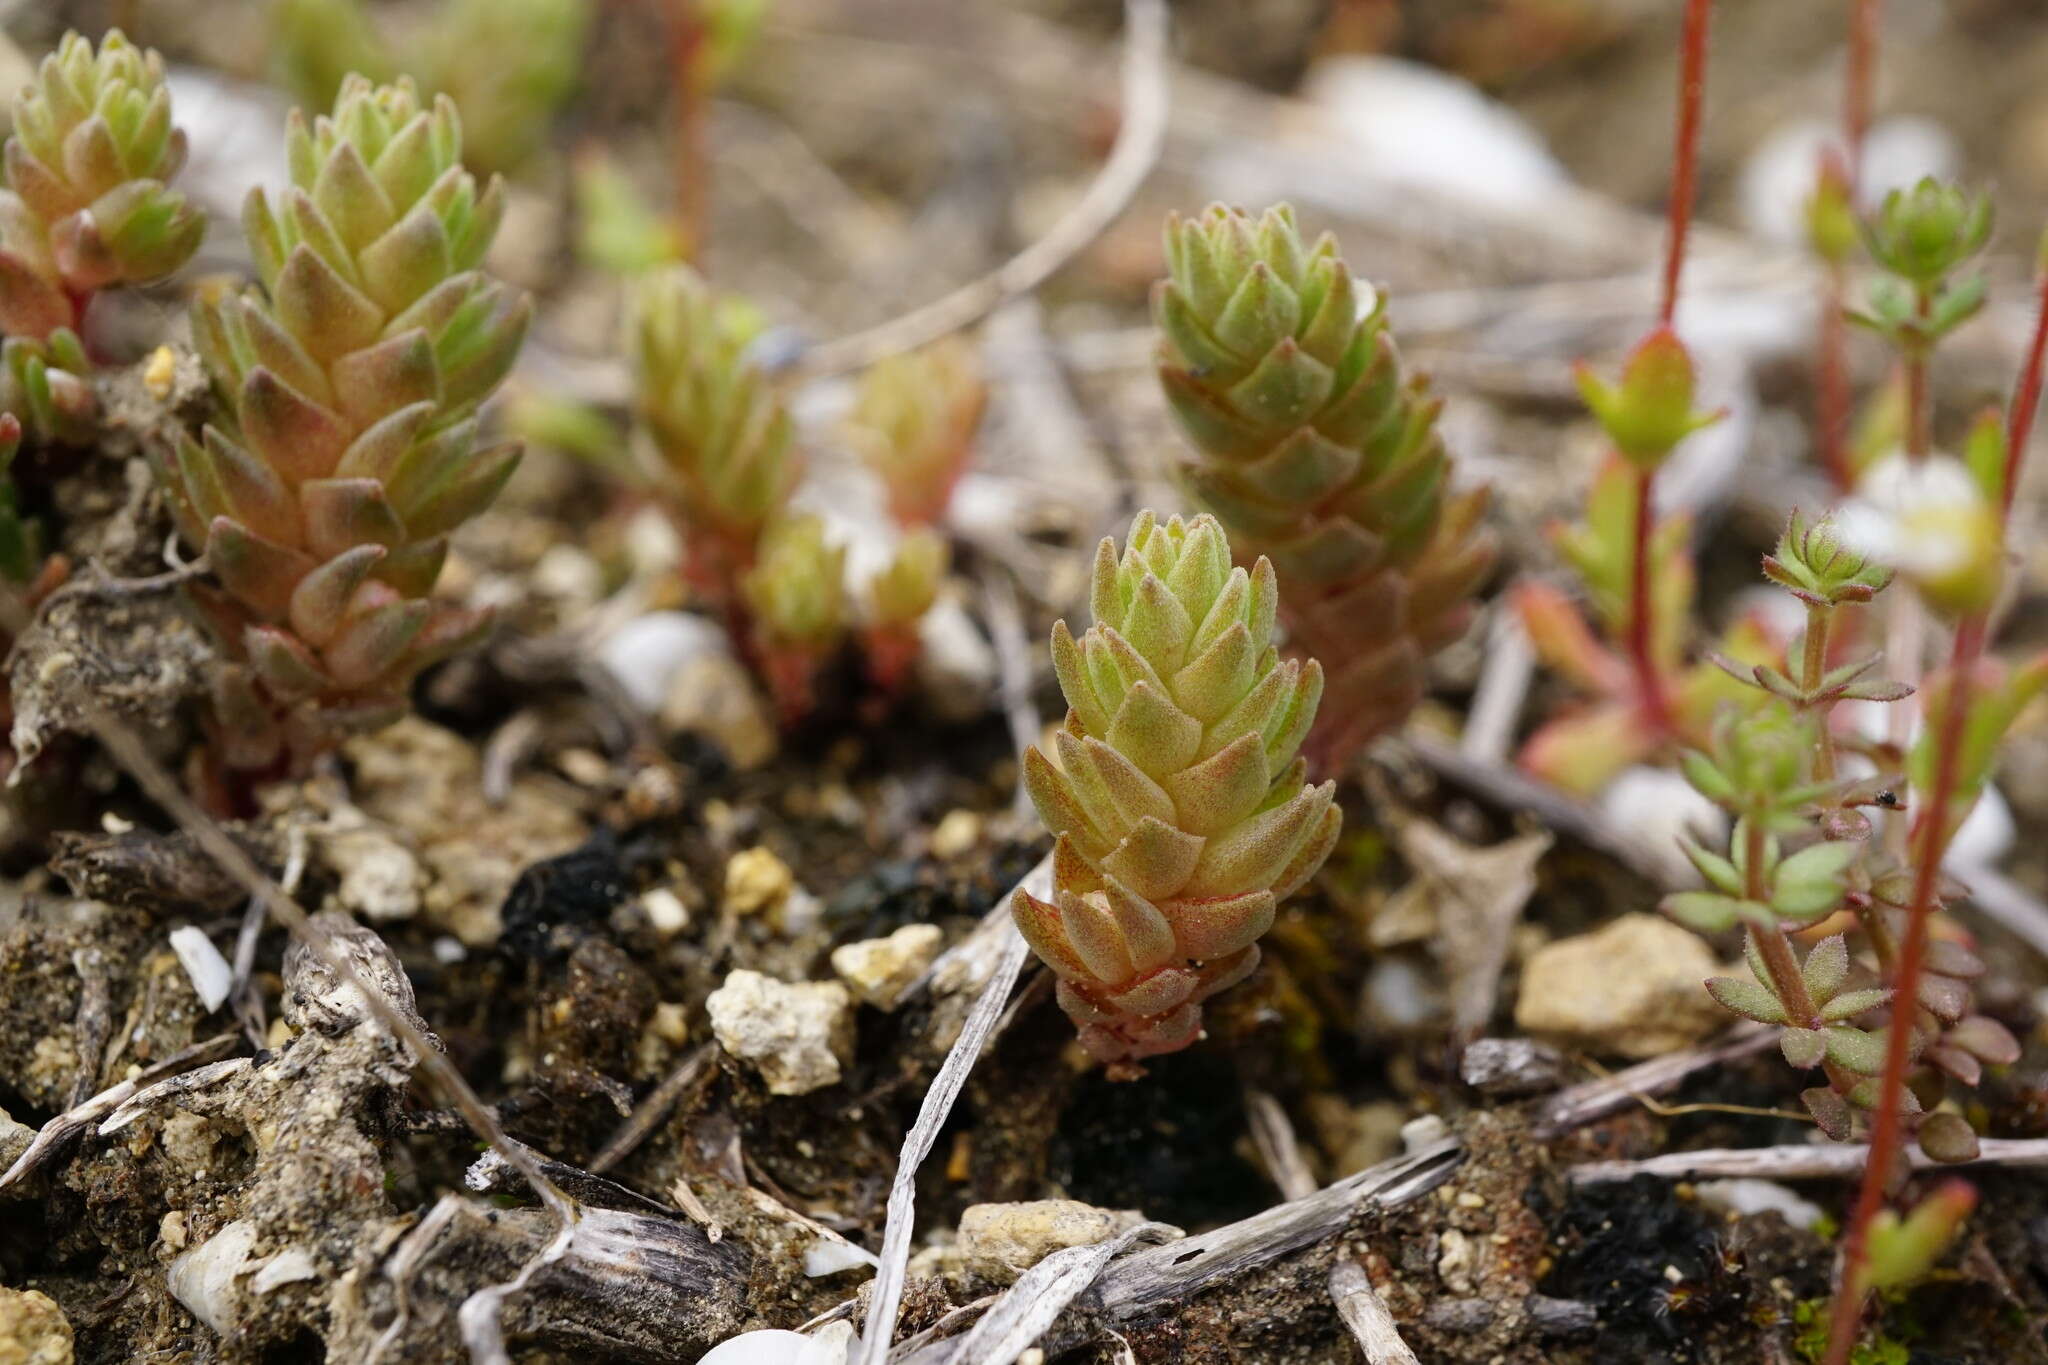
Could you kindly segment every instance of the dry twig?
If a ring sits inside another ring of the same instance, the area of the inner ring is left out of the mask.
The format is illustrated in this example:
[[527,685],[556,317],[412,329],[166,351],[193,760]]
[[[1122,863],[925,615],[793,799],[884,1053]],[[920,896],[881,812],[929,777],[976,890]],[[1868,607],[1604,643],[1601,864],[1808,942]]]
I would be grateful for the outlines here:
[[[1744,1149],[1709,1149],[1664,1154],[1637,1160],[1586,1163],[1569,1169],[1568,1176],[1575,1183],[1587,1184],[1631,1179],[1639,1174],[1687,1180],[1703,1178],[1757,1178],[1774,1180],[1861,1177],[1868,1158],[1867,1144],[1815,1143]],[[1938,1163],[1915,1147],[1906,1152],[1915,1171],[1951,1169],[1958,1165],[1995,1165],[2016,1168],[2048,1168],[2048,1139],[1981,1139],[1979,1155],[1965,1163]]]
[[[871,1307],[855,1365],[882,1365],[887,1357],[904,1288],[914,1213],[916,1172],[931,1149],[983,1045],[992,1034],[1030,949],[1013,925],[1007,926],[994,970],[924,1098],[916,1122],[904,1140],[888,1202],[880,1265],[872,1288]],[[1020,888],[1042,898],[1051,896],[1051,860],[1049,855],[1029,872]],[[1006,906],[1014,890],[998,904]]]
[[1418,1359],[1402,1339],[1395,1323],[1362,1267],[1355,1260],[1343,1259],[1332,1267],[1329,1277],[1330,1292],[1340,1314],[1364,1353],[1368,1365],[1419,1365]]

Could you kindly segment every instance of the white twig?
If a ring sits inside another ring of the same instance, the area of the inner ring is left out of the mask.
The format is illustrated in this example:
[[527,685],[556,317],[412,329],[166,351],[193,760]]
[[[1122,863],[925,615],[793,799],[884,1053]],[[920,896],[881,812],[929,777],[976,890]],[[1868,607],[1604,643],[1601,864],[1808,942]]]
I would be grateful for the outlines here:
[[1505,762],[1534,672],[1535,650],[1515,611],[1497,608],[1487,630],[1485,659],[1458,748],[1466,757],[1480,762],[1496,764]]
[[1284,1197],[1290,1200],[1304,1198],[1316,1191],[1317,1182],[1303,1159],[1290,1119],[1276,1098],[1264,1090],[1247,1087],[1244,1097],[1250,1131],[1254,1145],[1269,1175]]
[[1330,1293],[1340,1315],[1363,1351],[1368,1365],[1419,1365],[1418,1359],[1402,1339],[1392,1317],[1362,1267],[1353,1259],[1341,1259],[1332,1268],[1328,1279]]
[[187,1047],[160,1062],[74,1106],[43,1124],[28,1146],[5,1172],[0,1174],[0,1191],[21,1181],[46,1160],[65,1139],[96,1124],[152,1082],[198,1064],[230,1049],[235,1044],[235,1034],[224,1034]]
[[1010,1365],[1053,1325],[1063,1311],[1097,1281],[1112,1261],[1138,1240],[1161,1242],[1179,1237],[1179,1229],[1148,1221],[1098,1244],[1067,1248],[1046,1257],[1028,1271],[978,1320],[970,1332],[910,1357],[907,1365]]
[[[882,1365],[887,1357],[903,1292],[913,1224],[916,1174],[934,1144],[986,1040],[990,1037],[1027,957],[1028,946],[1012,925],[1005,927],[1001,957],[922,1102],[916,1122],[904,1140],[888,1203],[880,1266],[874,1281],[866,1327],[854,1365]],[[1045,899],[1052,895],[1050,855],[1027,875],[1018,889]]]
[[1168,12],[1165,0],[1126,0],[1126,45],[1124,65],[1122,123],[1116,143],[1092,185],[1046,235],[995,270],[918,309],[867,330],[818,345],[798,362],[811,374],[838,374],[860,369],[888,355],[915,349],[975,323],[1007,300],[1035,289],[1118,218],[1158,160],[1168,123]]
[[[1634,1161],[1592,1162],[1573,1167],[1567,1173],[1572,1182],[1582,1184],[1626,1180],[1641,1174],[1675,1179],[1724,1178],[1806,1179],[1862,1176],[1870,1150],[1866,1144],[1813,1143],[1745,1149],[1707,1149],[1666,1154]],[[1979,1156],[1962,1163],[1938,1163],[1914,1146],[1906,1154],[1914,1170],[1940,1170],[1962,1165],[1995,1165],[2018,1168],[2048,1167],[2048,1139],[1981,1139]]]
[[1780,1031],[1773,1026],[1745,1022],[1716,1043],[1666,1054],[1604,1077],[1565,1088],[1550,1096],[1536,1112],[1536,1136],[1549,1138],[1639,1102],[1641,1098],[1670,1090],[1697,1072],[1764,1051],[1774,1044]]

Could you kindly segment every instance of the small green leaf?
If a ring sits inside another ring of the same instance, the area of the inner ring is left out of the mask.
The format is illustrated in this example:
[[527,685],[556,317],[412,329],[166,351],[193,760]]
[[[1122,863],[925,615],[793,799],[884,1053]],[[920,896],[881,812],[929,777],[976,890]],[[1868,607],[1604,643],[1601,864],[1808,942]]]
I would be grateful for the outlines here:
[[1744,902],[1738,898],[1709,892],[1692,891],[1675,893],[1665,896],[1660,906],[1662,912],[1689,928],[1703,934],[1721,933],[1732,928],[1741,921]]
[[1842,993],[1825,1004],[1821,1011],[1822,1018],[1829,1022],[1840,1022],[1881,1005],[1892,996],[1889,988],[1867,988]]
[[1817,1004],[1824,1005],[1834,998],[1846,978],[1849,962],[1846,939],[1843,935],[1834,935],[1814,946],[1805,959],[1802,972],[1809,994]]
[[1759,983],[1731,977],[1713,977],[1704,982],[1709,994],[1724,1007],[1737,1014],[1766,1024],[1782,1024],[1788,1022],[1785,1010],[1775,995]]
[[1820,1064],[1826,1054],[1826,1039],[1821,1030],[1788,1027],[1780,1037],[1780,1049],[1786,1061],[1795,1068],[1805,1070]]
[[[1851,1027],[1838,1025],[1827,1030],[1827,1056],[1834,1064],[1861,1075],[1875,1077],[1884,1067],[1886,1043],[1884,1032],[1870,1033]],[[1838,1007],[1842,999],[1850,998],[1845,996],[1834,1002]]]

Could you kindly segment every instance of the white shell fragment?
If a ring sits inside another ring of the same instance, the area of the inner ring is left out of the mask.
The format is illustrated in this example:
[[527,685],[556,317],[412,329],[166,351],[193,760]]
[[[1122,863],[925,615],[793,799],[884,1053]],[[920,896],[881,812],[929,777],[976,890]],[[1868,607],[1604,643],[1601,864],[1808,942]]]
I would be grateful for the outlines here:
[[169,934],[169,942],[201,1001],[209,1013],[219,1008],[226,999],[232,984],[233,973],[231,966],[202,930],[194,926],[186,925],[174,930]]

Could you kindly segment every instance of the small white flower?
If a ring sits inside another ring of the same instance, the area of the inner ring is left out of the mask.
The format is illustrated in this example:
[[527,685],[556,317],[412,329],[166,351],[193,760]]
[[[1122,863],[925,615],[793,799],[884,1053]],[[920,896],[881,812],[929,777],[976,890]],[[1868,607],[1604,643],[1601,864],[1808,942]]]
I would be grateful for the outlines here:
[[1916,461],[1894,454],[1868,470],[1855,495],[1835,513],[1834,521],[1843,543],[1876,561],[1891,566],[1914,583],[1935,605],[1962,612],[1987,606],[1998,587],[2001,531],[1998,515],[1969,471],[1953,457],[1935,455]]

